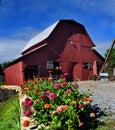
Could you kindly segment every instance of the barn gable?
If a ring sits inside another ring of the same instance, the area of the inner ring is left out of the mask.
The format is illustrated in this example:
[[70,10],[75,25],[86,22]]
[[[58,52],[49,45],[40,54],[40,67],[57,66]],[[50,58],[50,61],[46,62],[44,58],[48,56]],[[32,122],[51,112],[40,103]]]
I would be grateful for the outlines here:
[[[38,49],[47,45],[47,39],[50,37],[54,30],[59,31],[57,30],[56,29],[57,25],[59,29],[60,27],[61,32],[59,33],[63,32],[67,34],[68,34],[69,38],[68,37],[68,41],[75,42],[76,42],[76,38],[77,38],[77,42],[81,41],[79,40],[82,39],[82,42],[80,44],[83,46],[88,46],[90,47],[95,46],[91,39],[90,39],[89,35],[86,30],[84,26],[81,24],[73,20],[62,20],[55,22],[55,23],[47,28],[42,32],[37,35],[28,42],[28,43],[22,51],[22,53],[21,51],[22,55],[24,55],[32,52],[33,51]],[[67,27],[66,25],[64,29],[63,26],[63,24],[64,26],[66,23]],[[61,29],[62,27],[63,29],[63,30]],[[71,33],[72,31],[72,35]],[[71,31],[68,31],[69,30]]]

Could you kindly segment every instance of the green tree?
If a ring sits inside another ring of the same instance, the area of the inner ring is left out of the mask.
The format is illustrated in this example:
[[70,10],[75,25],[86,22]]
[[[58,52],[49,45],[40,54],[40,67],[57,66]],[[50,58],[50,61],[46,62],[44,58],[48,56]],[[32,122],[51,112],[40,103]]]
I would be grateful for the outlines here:
[[[107,64],[106,70],[111,76],[113,72],[113,68],[115,68],[115,48],[113,48],[108,59]],[[106,58],[109,51],[109,49],[108,49],[105,54],[105,58]]]

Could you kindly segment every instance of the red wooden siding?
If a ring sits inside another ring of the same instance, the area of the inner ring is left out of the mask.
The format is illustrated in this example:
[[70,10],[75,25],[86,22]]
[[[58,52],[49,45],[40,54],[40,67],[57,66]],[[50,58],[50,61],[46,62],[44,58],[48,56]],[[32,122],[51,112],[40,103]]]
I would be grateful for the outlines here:
[[23,70],[23,62],[21,62],[23,61],[19,62],[5,69],[5,80],[7,85],[22,85],[24,81]]

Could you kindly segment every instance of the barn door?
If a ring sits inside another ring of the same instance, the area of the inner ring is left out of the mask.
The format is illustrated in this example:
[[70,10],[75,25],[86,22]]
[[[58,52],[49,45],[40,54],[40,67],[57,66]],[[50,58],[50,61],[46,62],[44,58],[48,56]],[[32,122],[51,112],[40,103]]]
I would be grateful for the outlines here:
[[73,80],[75,81],[79,81],[81,77],[81,67],[80,63],[78,63],[74,65],[73,72]]
[[25,80],[32,79],[33,79],[33,77],[38,75],[38,66],[27,66],[24,70],[24,76]]

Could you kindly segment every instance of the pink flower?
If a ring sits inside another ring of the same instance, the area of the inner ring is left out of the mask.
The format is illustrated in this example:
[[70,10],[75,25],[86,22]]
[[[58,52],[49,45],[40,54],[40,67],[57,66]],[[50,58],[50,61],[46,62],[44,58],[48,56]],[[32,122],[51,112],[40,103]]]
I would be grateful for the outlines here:
[[76,88],[80,88],[79,87],[77,83],[75,83],[72,85]]
[[24,102],[25,102],[26,105],[28,101],[29,102],[31,99],[27,97],[27,99],[26,97]]
[[33,101],[29,98],[28,97],[24,99],[26,100],[24,102],[27,107],[30,107],[33,103]]
[[71,88],[70,90],[69,88],[67,91],[66,89],[66,94],[68,94],[72,92]]
[[68,77],[68,73],[67,73],[62,74],[66,77],[67,75]]
[[54,86],[54,88],[59,89],[60,88],[60,84],[59,83],[55,83]]
[[50,92],[47,90],[46,89],[45,95],[48,96]]
[[49,99],[52,100],[56,98],[56,94],[54,92],[50,92],[52,93],[49,93]]
[[44,101],[46,99],[46,95],[45,94],[41,94],[43,95],[40,95],[40,99]]
[[51,81],[54,79],[51,77],[49,77],[48,80]]
[[82,127],[84,124],[84,122],[80,122],[78,126],[78,127]]
[[79,103],[78,108],[83,108],[84,106],[84,104],[80,104]]
[[33,103],[33,101],[31,100],[27,102],[26,105],[28,107],[30,107]]
[[32,114],[31,110],[27,110],[25,114],[25,116],[29,117],[29,116],[33,115]]
[[63,87],[68,85],[68,83],[66,82],[62,82],[62,84],[61,84]]
[[60,105],[58,108],[57,106],[56,112],[58,113],[62,113],[63,111],[63,109]]

